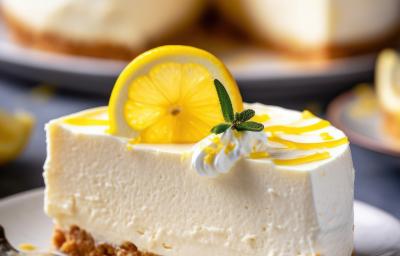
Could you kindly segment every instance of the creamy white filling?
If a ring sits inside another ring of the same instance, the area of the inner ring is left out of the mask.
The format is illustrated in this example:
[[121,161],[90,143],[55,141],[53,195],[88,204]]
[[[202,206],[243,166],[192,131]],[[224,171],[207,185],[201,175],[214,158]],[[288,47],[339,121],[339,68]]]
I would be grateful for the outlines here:
[[[128,240],[134,243],[141,249],[167,256],[200,256],[209,255],[228,256],[303,255],[350,256],[353,248],[353,191],[354,173],[348,143],[329,150],[331,157],[325,160],[294,166],[283,166],[274,164],[271,158],[255,159],[242,159],[233,166],[230,172],[212,179],[201,177],[192,169],[190,155],[193,145],[152,145],[138,144],[127,147],[129,139],[108,135],[104,126],[78,126],[65,123],[63,119],[53,121],[47,125],[48,155],[45,166],[46,197],[45,210],[61,228],[67,228],[71,225],[77,225],[91,233],[97,240],[117,244]],[[267,114],[272,118],[265,123],[277,125],[296,122],[302,115],[298,112],[257,104],[248,106],[261,114]],[[325,131],[335,131],[334,127],[326,127]],[[82,117],[90,111],[76,114]],[[337,136],[343,135],[337,130]]]
[[319,47],[333,44],[344,45],[361,43],[362,44],[368,43],[363,40],[375,40],[388,35],[388,33],[396,29],[399,23],[400,15],[400,2],[396,0],[306,0],[299,1],[286,0],[234,0],[239,3],[240,8],[230,12],[230,16],[234,21],[243,23],[243,20],[237,20],[238,13],[244,13],[250,24],[259,36],[275,42],[295,48],[300,48],[306,50],[311,50],[315,47]]
[[0,3],[7,13],[12,15],[35,32],[44,32],[51,33],[60,37],[80,42],[93,43],[99,42],[119,45],[137,50],[146,46],[148,42],[158,40],[160,37],[172,32],[183,23],[191,21],[199,12],[203,2],[199,0],[148,0],[144,1],[136,0],[86,0],[82,1],[70,0],[2,0]]
[[399,55],[395,52],[391,50],[386,50],[380,54],[377,64],[376,69],[376,89],[379,102],[383,109],[391,114],[397,116],[400,120],[400,59]]

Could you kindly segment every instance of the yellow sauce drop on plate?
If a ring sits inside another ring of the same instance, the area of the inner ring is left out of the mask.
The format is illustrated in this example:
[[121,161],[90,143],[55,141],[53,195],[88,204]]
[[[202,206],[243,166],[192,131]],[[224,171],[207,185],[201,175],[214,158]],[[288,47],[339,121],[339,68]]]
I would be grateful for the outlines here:
[[23,251],[30,252],[34,251],[38,248],[37,247],[31,244],[27,243],[23,243],[19,245],[19,249]]

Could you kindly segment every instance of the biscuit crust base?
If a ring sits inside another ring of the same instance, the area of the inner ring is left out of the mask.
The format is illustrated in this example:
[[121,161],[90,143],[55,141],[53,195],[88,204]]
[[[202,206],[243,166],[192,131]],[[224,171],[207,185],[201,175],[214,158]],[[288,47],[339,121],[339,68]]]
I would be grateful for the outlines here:
[[12,39],[25,46],[42,50],[63,53],[67,54],[88,56],[95,57],[117,59],[124,59],[128,60],[133,58],[144,49],[138,49],[135,51],[129,48],[106,42],[86,43],[67,39],[55,34],[36,31],[21,22],[11,14],[9,14],[3,9],[0,16],[6,23]]
[[144,252],[139,251],[137,247],[131,242],[126,242],[118,246],[111,245],[106,243],[96,243],[92,236],[87,232],[81,229],[77,226],[73,226],[68,230],[66,231],[56,228],[53,235],[53,244],[57,250],[67,255],[72,256],[156,256],[155,254]]
[[[96,244],[92,236],[87,232],[81,229],[77,226],[72,226],[68,231],[64,231],[60,229],[56,228],[53,235],[53,244],[57,250],[67,255],[72,256],[158,256],[151,253],[139,251],[137,247],[133,243],[129,242],[124,243],[119,246],[115,246],[105,243]],[[351,256],[355,256],[354,250]]]

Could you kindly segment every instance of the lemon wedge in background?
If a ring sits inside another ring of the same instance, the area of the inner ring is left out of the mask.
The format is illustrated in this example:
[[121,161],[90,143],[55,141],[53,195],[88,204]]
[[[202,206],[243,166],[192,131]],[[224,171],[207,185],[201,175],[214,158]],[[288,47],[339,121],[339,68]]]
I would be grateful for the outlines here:
[[210,133],[210,128],[224,121],[217,93],[214,86],[214,79],[219,79],[225,87],[231,99],[234,111],[241,111],[243,107],[242,99],[237,84],[223,63],[213,55],[203,50],[187,46],[162,46],[146,52],[136,58],[123,70],[116,83],[112,92],[109,104],[110,132],[116,135],[140,138],[141,143],[193,143],[199,141]]
[[10,114],[4,111],[0,110],[0,165],[12,160],[16,158],[22,151],[29,140],[31,132],[35,122],[33,117],[29,114],[25,112],[17,112],[14,114]]
[[400,121],[400,58],[398,54],[393,50],[387,50],[382,51],[378,58],[375,77],[376,81],[376,87],[378,99],[379,103],[385,111],[392,114],[396,114]]

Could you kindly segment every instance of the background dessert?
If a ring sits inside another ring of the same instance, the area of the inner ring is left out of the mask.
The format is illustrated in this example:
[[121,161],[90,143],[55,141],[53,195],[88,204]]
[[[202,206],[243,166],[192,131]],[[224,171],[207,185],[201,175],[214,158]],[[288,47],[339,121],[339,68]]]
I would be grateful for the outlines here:
[[255,38],[263,44],[293,55],[308,57],[331,57],[347,55],[373,49],[377,49],[398,35],[400,16],[400,2],[396,0],[385,0],[381,1],[373,0],[330,0],[316,1],[310,0],[294,1],[286,0],[282,1],[270,0],[236,0],[232,1],[218,0],[220,9],[230,21]]
[[398,145],[400,145],[400,86],[399,82],[400,74],[400,59],[398,54],[393,50],[385,50],[380,55],[377,62],[376,75],[376,88],[379,105],[384,114],[384,123],[383,125],[386,132],[394,137],[398,141]]
[[78,2],[70,0],[59,0],[55,1],[45,0],[38,1],[30,0],[3,0],[1,4],[5,20],[14,39],[18,42],[30,47],[59,52],[100,57],[130,59],[142,51],[164,43],[187,44],[205,47],[209,50],[225,51],[223,45],[235,46],[232,50],[256,44],[268,50],[273,50],[284,55],[302,59],[312,58],[321,59],[351,55],[380,49],[384,46],[394,42],[398,37],[400,17],[400,3],[396,0],[325,0],[321,1],[305,0],[297,1],[257,0],[211,1],[203,0],[133,1],[123,0],[111,1],[92,1]]
[[73,54],[86,55],[100,57],[130,59],[149,47],[159,44],[176,33],[181,31],[197,19],[204,5],[204,0],[160,0],[142,1],[138,0],[90,1],[58,0],[54,1],[40,0],[5,0],[0,2],[3,15],[14,39],[19,42],[30,47]]

